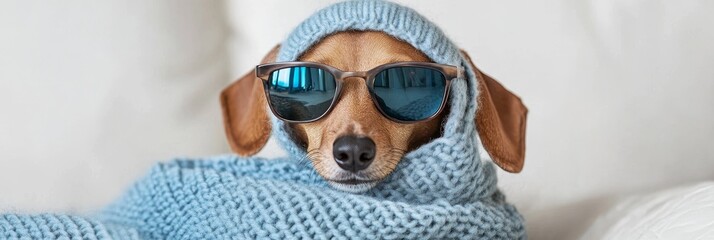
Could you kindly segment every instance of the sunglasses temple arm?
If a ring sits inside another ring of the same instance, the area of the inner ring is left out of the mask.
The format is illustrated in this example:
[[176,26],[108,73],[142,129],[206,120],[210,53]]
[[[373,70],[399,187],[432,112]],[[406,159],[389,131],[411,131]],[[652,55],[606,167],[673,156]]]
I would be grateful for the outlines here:
[[461,66],[457,66],[457,78],[461,79],[465,78],[465,68]]

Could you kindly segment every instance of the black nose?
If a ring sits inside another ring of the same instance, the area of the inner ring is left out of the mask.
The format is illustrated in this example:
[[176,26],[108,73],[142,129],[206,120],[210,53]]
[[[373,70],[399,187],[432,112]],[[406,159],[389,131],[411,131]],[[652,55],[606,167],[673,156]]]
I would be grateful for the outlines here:
[[351,135],[345,135],[347,136],[342,136],[336,139],[333,145],[333,155],[337,163],[342,169],[354,172],[365,169],[371,164],[375,157],[376,149],[375,143],[370,138]]

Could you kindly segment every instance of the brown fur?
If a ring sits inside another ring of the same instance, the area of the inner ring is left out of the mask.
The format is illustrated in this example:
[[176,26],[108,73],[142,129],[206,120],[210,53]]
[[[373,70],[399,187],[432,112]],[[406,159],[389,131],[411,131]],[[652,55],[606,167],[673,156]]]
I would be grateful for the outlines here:
[[[306,144],[310,159],[319,174],[328,179],[334,179],[334,174],[339,167],[332,156],[333,141],[338,137],[351,134],[369,137],[375,142],[377,153],[374,161],[364,174],[369,178],[375,180],[383,179],[393,171],[404,153],[421,145],[439,135],[443,113],[431,120],[409,124],[403,124],[392,121],[383,116],[373,103],[364,79],[355,77],[345,79],[341,95],[330,114],[315,122],[291,125],[299,139]],[[326,64],[344,71],[366,71],[387,63],[410,61],[430,61],[428,57],[407,43],[380,32],[371,32],[340,32],[325,38],[302,55],[299,60]]]

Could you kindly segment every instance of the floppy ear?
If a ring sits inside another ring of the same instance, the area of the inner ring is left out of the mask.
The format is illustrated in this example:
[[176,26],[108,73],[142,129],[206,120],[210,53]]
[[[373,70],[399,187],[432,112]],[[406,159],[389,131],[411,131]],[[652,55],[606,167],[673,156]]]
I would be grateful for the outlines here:
[[473,69],[478,80],[479,94],[477,101],[478,105],[475,121],[479,136],[485,148],[493,160],[498,166],[507,171],[513,173],[517,173],[521,171],[524,165],[525,149],[525,134],[527,109],[523,104],[520,98],[506,89],[494,79],[478,70],[466,52],[461,51]]
[[[263,86],[262,80],[256,77],[255,70],[252,70],[230,85],[222,91],[220,99],[222,108],[225,131],[227,136],[228,142],[232,150],[239,155],[246,156],[252,155],[261,150],[269,138],[271,131],[271,125],[269,116],[266,107],[267,102]],[[278,45],[271,50],[260,63],[265,63],[274,62],[280,46]]]

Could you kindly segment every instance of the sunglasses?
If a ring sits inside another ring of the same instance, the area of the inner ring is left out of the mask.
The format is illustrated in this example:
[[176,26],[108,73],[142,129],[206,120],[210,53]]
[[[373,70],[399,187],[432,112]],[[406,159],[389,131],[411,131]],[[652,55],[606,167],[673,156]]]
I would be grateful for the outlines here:
[[299,123],[313,122],[327,115],[335,104],[340,94],[344,79],[352,77],[364,78],[372,99],[378,110],[386,117],[394,121],[402,123],[411,123],[428,120],[439,114],[443,109],[449,92],[451,79],[462,77],[463,69],[455,66],[424,62],[401,62],[386,64],[364,72],[345,72],[328,65],[311,62],[282,62],[257,65],[256,70],[256,76],[262,80],[270,109],[278,118],[288,122]]

